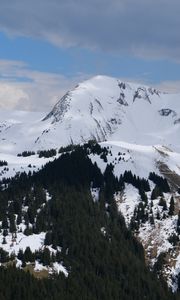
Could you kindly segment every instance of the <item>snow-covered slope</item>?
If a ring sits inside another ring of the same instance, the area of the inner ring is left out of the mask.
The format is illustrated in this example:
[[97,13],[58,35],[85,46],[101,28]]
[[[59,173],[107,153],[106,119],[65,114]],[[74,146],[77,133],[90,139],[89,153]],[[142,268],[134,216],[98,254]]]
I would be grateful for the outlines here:
[[[164,208],[160,205],[161,196],[152,201],[151,196],[153,185],[151,182],[151,192],[146,193],[147,199],[147,204],[145,207],[145,211],[148,215],[147,220],[140,222],[138,230],[134,231],[135,236],[141,241],[144,247],[146,260],[152,270],[159,259],[163,257],[161,268],[159,273],[162,274],[168,285],[173,291],[177,291],[178,283],[178,277],[180,273],[180,248],[179,235],[177,232],[177,228],[179,205],[180,196],[176,193],[173,194],[175,201],[175,211],[173,215],[169,215],[168,212],[170,205],[170,200],[173,193],[163,193],[163,199],[168,207]],[[143,204],[137,189],[130,184],[126,184],[124,191],[115,195],[118,207],[125,219],[127,226],[129,227],[141,202]],[[174,242],[173,238],[178,240]]]
[[180,94],[166,94],[149,87],[131,83],[125,83],[117,79],[103,76],[97,76],[80,84],[58,101],[52,110],[49,114],[18,111],[0,111],[0,146],[1,160],[7,160],[9,169],[2,173],[4,168],[0,167],[0,176],[9,176],[14,175],[16,171],[27,170],[30,163],[37,168],[44,164],[47,160],[39,159],[37,155],[28,158],[20,157],[16,155],[26,150],[36,152],[41,149],[59,148],[61,146],[65,146],[71,143],[82,143],[91,139],[95,139],[100,142],[110,143],[115,156],[117,151],[123,151],[127,154],[120,162],[114,161],[115,171],[118,175],[128,169],[140,176],[147,176],[150,170],[158,172],[159,168],[159,162],[167,165],[170,170],[175,172],[180,175],[180,140],[177,138],[180,134],[180,106],[179,104]]
[[103,76],[97,76],[80,84],[58,101],[50,113],[37,113],[0,111],[0,151],[5,150],[9,153],[32,149],[44,149],[57,147],[71,143],[77,143],[86,141],[90,139],[95,139],[100,142],[108,140],[120,140],[131,143],[135,143],[145,145],[153,145],[158,144],[167,146],[177,150],[180,150],[180,143],[177,138],[180,128],[180,115],[179,94],[168,94],[162,93],[152,88],[132,83],[124,83],[117,79]]
[[114,140],[121,140],[132,143],[136,143],[146,145],[152,145],[156,144],[167,145],[179,149],[180,144],[177,140],[177,136],[180,129],[180,108],[179,101],[180,95],[162,93],[146,86],[141,86],[131,83],[124,83],[117,79],[101,76],[97,76],[78,85],[75,89],[68,93],[58,102],[50,113],[44,118],[44,122],[50,121],[51,125],[46,135],[39,140],[40,146],[47,139],[51,140],[53,136],[60,135],[63,142],[68,143],[72,141],[75,143],[90,139],[96,139],[97,141]]
[[17,111],[1,110],[0,113],[0,152],[10,153],[11,154],[18,153],[24,150],[32,150],[32,149],[36,143],[36,139],[47,127],[47,125],[40,121],[43,117],[44,113],[31,112],[25,111]]

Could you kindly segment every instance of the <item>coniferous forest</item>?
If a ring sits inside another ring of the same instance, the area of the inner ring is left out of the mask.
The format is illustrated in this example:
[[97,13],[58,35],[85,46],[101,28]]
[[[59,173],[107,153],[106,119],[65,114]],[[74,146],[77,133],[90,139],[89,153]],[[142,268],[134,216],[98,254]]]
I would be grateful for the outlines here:
[[[77,146],[69,152],[65,152],[61,149],[62,154],[59,158],[48,164],[38,173],[18,174],[15,178],[2,181],[0,195],[0,219],[2,223],[1,229],[6,240],[7,232],[16,233],[18,224],[23,221],[26,225],[25,234],[30,235],[34,233],[46,232],[45,241],[45,246],[52,245],[53,249],[59,249],[54,256],[45,247],[43,251],[32,253],[30,248],[18,253],[18,257],[26,267],[27,262],[39,261],[44,265],[50,265],[53,261],[62,262],[68,272],[67,278],[63,273],[50,275],[44,279],[37,279],[28,272],[13,266],[14,256],[9,257],[5,251],[1,251],[0,259],[2,264],[0,268],[0,300],[19,300],[23,299],[30,300],[57,300],[138,300],[142,299],[151,300],[165,300],[178,299],[179,295],[173,295],[168,289],[166,284],[161,277],[157,277],[156,271],[149,271],[145,262],[143,247],[133,236],[130,230],[126,227],[124,219],[117,209],[116,203],[113,196],[116,191],[122,190],[125,182],[130,182],[139,189],[142,199],[146,200],[144,192],[149,190],[148,181],[134,176],[129,172],[125,172],[124,176],[117,178],[113,175],[113,166],[108,164],[103,175],[99,168],[88,157],[89,151],[98,152],[105,161],[107,149],[101,150],[98,145],[87,144],[83,146]],[[150,178],[161,188],[168,191],[168,184],[151,173]],[[99,201],[94,201],[91,194],[91,188],[97,188],[99,192]],[[46,190],[51,195],[51,199],[46,201]]]

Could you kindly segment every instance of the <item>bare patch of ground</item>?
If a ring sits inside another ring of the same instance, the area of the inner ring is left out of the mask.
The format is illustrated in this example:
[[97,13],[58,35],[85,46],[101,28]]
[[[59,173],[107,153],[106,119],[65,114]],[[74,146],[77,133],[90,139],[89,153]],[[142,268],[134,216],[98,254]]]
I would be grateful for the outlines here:
[[179,187],[180,189],[180,175],[179,175],[173,171],[171,170],[170,169],[165,163],[161,161],[157,161],[157,163],[156,161],[157,167],[162,175],[166,178],[170,185],[173,191],[174,189],[176,192]]

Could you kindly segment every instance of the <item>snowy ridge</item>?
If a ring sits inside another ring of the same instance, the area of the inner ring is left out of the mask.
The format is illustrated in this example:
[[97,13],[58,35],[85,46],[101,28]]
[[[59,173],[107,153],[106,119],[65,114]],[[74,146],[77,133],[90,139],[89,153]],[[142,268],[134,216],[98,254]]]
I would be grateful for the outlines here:
[[41,149],[54,148],[72,143],[80,143],[93,139],[102,142],[108,140],[119,140],[131,143],[137,143],[143,145],[165,145],[175,150],[180,150],[180,145],[176,138],[180,130],[180,117],[179,94],[165,94],[147,86],[142,86],[132,83],[124,83],[117,79],[104,76],[96,76],[80,84],[61,98],[54,107],[48,114],[42,113],[14,112],[0,112],[0,151],[4,150],[10,153],[17,153],[24,150],[32,149],[37,150]]
[[130,169],[134,173],[140,176],[147,176],[150,170],[158,171],[157,163],[162,161],[167,164],[170,170],[179,174],[180,166],[179,161],[180,142],[177,138],[180,134],[180,117],[179,94],[166,94],[147,86],[141,86],[137,84],[121,82],[121,80],[104,76],[97,76],[81,83],[62,97],[48,114],[18,111],[0,111],[0,147],[1,159],[8,162],[8,171],[0,167],[0,177],[9,177],[22,170],[29,171],[28,166],[30,163],[36,171],[40,167],[48,160],[38,159],[37,155],[26,158],[17,158],[17,154],[28,150],[37,152],[38,150],[56,148],[74,143],[74,144],[83,143],[91,139],[100,142],[110,142],[114,149],[117,147],[124,148],[126,154],[123,161],[115,167],[115,171]]
[[[44,120],[49,120],[55,127],[55,131],[61,132],[65,131],[70,139],[75,143],[84,141],[90,139],[96,139],[97,141],[114,140],[121,140],[132,143],[134,142],[147,145],[160,144],[164,144],[173,146],[178,144],[175,140],[176,135],[179,130],[178,122],[180,113],[178,100],[180,95],[164,94],[146,86],[141,86],[131,83],[124,83],[117,79],[102,76],[98,76],[82,83],[76,88],[63,97],[55,106],[51,112]],[[51,128],[49,134],[51,134]]]

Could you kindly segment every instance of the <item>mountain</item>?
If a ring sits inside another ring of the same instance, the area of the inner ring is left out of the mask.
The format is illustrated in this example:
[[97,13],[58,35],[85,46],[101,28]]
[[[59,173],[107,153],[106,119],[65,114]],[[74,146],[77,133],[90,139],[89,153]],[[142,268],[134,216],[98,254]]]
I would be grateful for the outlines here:
[[122,172],[126,169],[130,169],[134,173],[140,176],[147,176],[150,171],[159,172],[159,169],[170,169],[170,171],[179,174],[180,154],[179,156],[180,144],[178,137],[180,133],[180,117],[179,94],[169,94],[160,92],[153,88],[132,83],[125,83],[117,79],[103,76],[98,76],[81,83],[61,98],[54,107],[48,114],[16,111],[0,111],[0,149],[2,160],[7,160],[9,163],[9,171],[5,172],[4,176],[10,176],[20,171],[19,165],[26,170],[29,163],[33,164],[35,169],[38,168],[47,161],[42,159],[39,161],[34,155],[33,160],[17,158],[17,154],[26,151],[32,151],[45,150],[73,144],[83,143],[89,140],[95,140],[106,144],[110,143],[113,152],[122,151],[126,153],[126,164],[121,164],[121,167],[116,166],[117,173]]
[[[171,95],[159,92],[155,89],[145,86],[140,86],[136,84],[122,82],[116,79],[102,76],[97,76],[78,85],[75,89],[68,93],[57,103],[53,109],[43,120],[44,122],[48,121],[52,124],[47,135],[47,140],[52,134],[56,134],[51,131],[57,131],[66,143],[72,142],[77,143],[86,141],[90,139],[94,139],[100,142],[108,140],[121,140],[125,142],[147,145],[153,145],[158,144],[173,147],[173,149],[179,149],[180,144],[177,140],[177,136],[180,129],[180,118],[179,95]],[[66,134],[66,138],[64,138],[64,131]]]
[[153,88],[132,83],[124,83],[117,79],[103,76],[97,76],[80,84],[61,98],[54,107],[51,112],[46,115],[42,113],[8,112],[1,112],[0,116],[1,122],[0,126],[1,130],[0,134],[0,138],[2,142],[0,150],[6,148],[8,152],[32,149],[42,149],[53,148],[72,143],[78,143],[94,139],[99,142],[103,142],[109,140],[140,144],[145,145],[163,145],[176,150],[180,150],[180,144],[177,138],[180,128],[180,121],[179,94],[169,94],[160,92]]
[[[180,134],[180,115],[179,94],[170,94],[161,92],[153,88],[132,83],[127,83],[117,79],[103,76],[97,76],[81,83],[62,97],[49,113],[40,113],[17,111],[0,111],[0,118],[0,174],[1,184],[0,199],[1,203],[0,212],[0,217],[2,228],[0,235],[2,249],[7,252],[9,256],[17,255],[22,250],[16,263],[17,267],[28,262],[25,252],[31,250],[33,259],[33,272],[37,272],[64,273],[66,278],[72,266],[77,267],[74,262],[76,255],[81,262],[77,246],[71,233],[66,231],[66,224],[70,219],[72,223],[80,222],[77,211],[71,202],[72,212],[67,206],[63,207],[64,212],[60,225],[56,213],[57,203],[63,199],[69,200],[74,192],[74,202],[84,197],[89,201],[101,206],[90,213],[97,214],[99,209],[103,208],[102,214],[109,214],[109,201],[113,197],[116,203],[118,211],[123,215],[127,227],[144,246],[146,265],[158,275],[159,279],[165,279],[171,289],[175,292],[180,289],[180,212],[180,142],[178,138]],[[94,229],[98,237],[97,229],[104,235],[111,229],[106,218],[99,227]],[[64,232],[68,234],[68,243],[72,242],[74,252],[69,255],[67,249],[62,252],[62,244],[67,238]],[[39,249],[45,249],[47,245],[52,259],[51,264],[44,264],[44,256]],[[78,225],[76,234],[79,241],[82,229],[84,239],[90,234]],[[76,194],[82,186],[87,187],[86,196]],[[105,186],[107,200],[102,198]],[[115,247],[119,246],[115,232]],[[77,221],[73,216],[72,211],[76,211]],[[71,186],[72,182],[76,187],[74,191]],[[71,162],[71,155],[77,158]],[[63,225],[63,232],[57,230]],[[97,222],[95,217],[90,223]],[[53,260],[54,255],[61,256]],[[81,210],[81,218],[85,217]],[[44,226],[46,218],[48,225]]]

